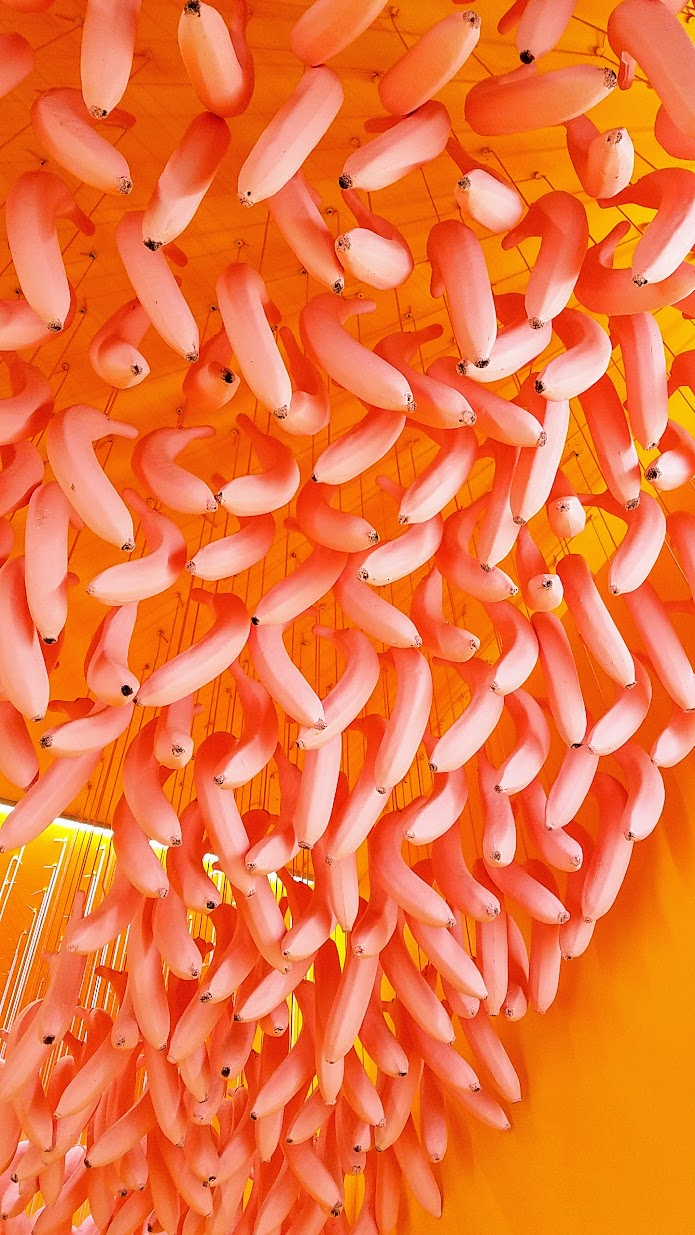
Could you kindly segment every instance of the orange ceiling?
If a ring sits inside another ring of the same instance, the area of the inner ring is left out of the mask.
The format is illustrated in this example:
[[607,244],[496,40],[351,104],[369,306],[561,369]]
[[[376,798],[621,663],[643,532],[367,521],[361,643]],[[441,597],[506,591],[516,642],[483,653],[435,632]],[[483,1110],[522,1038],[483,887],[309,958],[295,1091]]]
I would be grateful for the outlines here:
[[[77,201],[97,226],[90,241],[67,224],[60,225],[66,268],[78,298],[78,312],[70,329],[42,347],[38,364],[50,375],[59,406],[87,401],[145,432],[155,426],[197,423],[181,414],[182,362],[150,330],[143,344],[152,375],[133,391],[113,391],[93,373],[86,354],[88,341],[111,313],[132,294],[114,244],[114,228],[124,209],[142,209],[170,152],[199,106],[183,68],[175,38],[181,6],[168,0],[144,1],[133,72],[122,104],[138,121],[115,138],[131,167],[134,189],[127,202],[76,184]],[[256,90],[248,113],[230,122],[232,141],[219,175],[180,243],[188,259],[181,283],[205,339],[219,328],[214,299],[215,279],[226,263],[239,257],[259,269],[287,324],[294,328],[305,299],[322,289],[303,271],[261,203],[249,212],[238,205],[235,189],[238,170],[262,128],[298,80],[301,71],[288,50],[288,33],[305,5],[265,0],[254,0],[248,34],[256,65]],[[306,166],[307,176],[320,192],[329,225],[338,236],[349,219],[336,180],[349,150],[365,139],[361,118],[381,112],[376,89],[377,78],[422,31],[451,10],[446,0],[408,1],[385,9],[373,27],[335,60],[347,96],[340,114]],[[375,296],[377,311],[352,325],[370,345],[389,330],[442,322],[443,337],[423,347],[423,364],[452,349],[453,338],[442,300],[431,299],[425,239],[435,218],[459,217],[452,191],[459,172],[447,154],[373,198],[372,206],[402,228],[417,263],[408,284],[392,293],[348,285],[347,292]],[[516,64],[514,43],[495,34],[503,3],[478,3],[483,33],[475,54],[441,96],[451,114],[454,132],[471,156],[509,174],[529,202],[554,187],[580,191],[565,148],[562,128],[482,142],[463,122],[463,101],[470,82]],[[24,32],[36,48],[36,71],[1,103],[2,196],[19,173],[46,163],[27,118],[33,97],[48,86],[79,85],[80,4],[58,0],[47,13],[31,16],[0,10],[0,29]],[[118,560],[118,554],[85,530],[77,536],[70,564],[81,580],[72,593],[65,645],[55,677],[54,698],[83,693],[82,662],[90,637],[105,611],[84,592],[95,571]],[[206,618],[187,602],[192,580],[185,574],[170,592],[140,605],[131,663],[138,675],[199,635]],[[410,427],[382,463],[340,491],[344,510],[360,507],[384,536],[397,530],[393,505],[375,485],[381,472],[407,483],[436,450],[426,435]],[[245,389],[215,417],[216,438],[191,445],[183,460],[206,479],[248,471],[251,461],[247,443],[238,439],[234,424],[238,411],[248,411],[264,429],[269,420]],[[559,49],[546,57],[548,69],[581,56],[611,64],[604,32],[609,3],[581,2]],[[265,562],[235,581],[235,590],[252,601],[310,548],[301,534],[285,529],[280,516],[275,543]],[[531,240],[505,254],[499,237],[485,237],[482,241],[496,291],[522,290],[537,242]],[[638,154],[636,171],[643,172],[662,157],[651,130],[657,100],[647,86],[638,80],[629,97],[631,134]],[[358,402],[333,386],[331,427],[314,438],[291,438],[305,480],[319,451],[364,413]],[[308,619],[296,624],[292,648],[302,668],[323,695],[337,672],[333,654],[320,653]],[[118,766],[129,735],[124,736],[75,811],[103,821],[109,818],[118,781]],[[579,412],[575,410],[564,464],[578,490],[592,488],[598,476]],[[237,524],[221,511],[205,519],[176,516],[191,552]],[[100,443],[97,453],[118,487],[129,480],[130,443],[116,439]],[[591,523],[580,548],[599,564],[610,545],[610,520],[599,514]],[[201,693],[206,712],[235,720],[232,678]],[[680,351],[692,338],[692,326],[670,309],[659,315],[670,348]],[[626,98],[617,90],[591,114],[601,129],[619,125],[625,120]],[[440,669],[439,722],[460,702],[463,683]],[[485,646],[493,635],[482,610],[474,605],[463,611],[460,597],[452,598],[457,616],[475,629]],[[4,234],[0,228],[0,297],[14,296],[16,285]],[[592,238],[604,236],[619,216],[588,202]],[[480,461],[463,500],[482,492],[489,483],[491,462]],[[534,531],[550,561],[559,548],[541,517]],[[397,584],[393,597],[407,608],[415,576]],[[173,793],[186,799],[191,773],[178,773]],[[624,246],[624,261],[639,233],[633,229]],[[644,214],[631,206],[624,212],[638,222]],[[13,797],[11,786],[0,783],[0,792]],[[672,402],[688,408],[680,394]]]

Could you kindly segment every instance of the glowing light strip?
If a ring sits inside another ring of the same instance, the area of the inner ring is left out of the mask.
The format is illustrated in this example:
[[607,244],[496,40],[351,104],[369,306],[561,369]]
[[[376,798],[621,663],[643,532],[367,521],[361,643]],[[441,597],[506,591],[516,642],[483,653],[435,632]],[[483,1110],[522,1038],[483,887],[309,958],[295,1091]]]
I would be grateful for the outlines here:
[[[111,839],[113,835],[112,830],[89,821],[62,816],[58,816],[53,822],[54,825],[61,825],[76,831],[85,830]],[[0,810],[6,811],[8,815],[14,810],[17,804],[5,799],[0,799]],[[274,893],[277,886],[283,882],[276,872],[270,872],[268,878]],[[203,855],[203,864],[214,865],[218,860],[218,855],[208,852]],[[150,839],[149,843],[159,858],[165,851],[166,847]],[[294,882],[301,882],[313,888],[314,880],[308,877],[293,875]]]

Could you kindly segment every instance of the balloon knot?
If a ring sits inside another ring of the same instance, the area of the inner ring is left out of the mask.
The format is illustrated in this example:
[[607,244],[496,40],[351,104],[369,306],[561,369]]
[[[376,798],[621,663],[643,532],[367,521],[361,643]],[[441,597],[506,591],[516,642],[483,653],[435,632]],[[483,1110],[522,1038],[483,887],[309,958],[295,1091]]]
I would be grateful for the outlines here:
[[127,195],[131,193],[133,185],[132,180],[127,177],[120,177],[117,181],[118,190],[120,194]]
[[104,119],[108,113],[106,109],[97,106],[93,106],[88,108],[89,113],[95,120]]
[[251,190],[246,190],[246,194],[238,193],[238,199],[241,205],[245,208],[250,208],[254,205],[251,195]]
[[121,546],[121,552],[131,552],[135,549],[135,544],[134,539],[130,538]]
[[530,65],[534,62],[535,58],[534,54],[530,50],[526,49],[519,53],[519,57],[522,63],[526,65]]
[[541,448],[546,445],[547,439],[547,434],[543,429],[538,438],[537,447]]
[[479,358],[474,362],[476,368],[481,369],[487,368],[490,362],[489,358]]
[[199,353],[197,347],[195,349],[185,354],[185,360],[191,364],[197,362],[199,358]]
[[457,187],[463,191],[468,191],[470,188],[470,176],[463,176],[457,183]]
[[540,318],[536,317],[529,318],[529,327],[535,330],[539,330],[543,328],[545,324]]
[[128,697],[133,694],[133,688],[127,684],[121,685],[120,691],[121,695],[127,698]]
[[219,774],[214,776],[213,780],[216,785],[220,787],[224,785],[226,778],[223,772]]
[[358,580],[363,581],[367,581],[369,577],[369,573],[367,568],[364,566],[358,570],[357,575]]
[[260,624],[260,620],[255,615],[251,617],[251,622],[254,626],[258,626]]
[[200,14],[200,0],[187,0],[187,2],[184,6],[184,13],[199,16]]
[[144,245],[151,251],[155,252],[159,250],[162,246],[162,242],[156,240],[152,238],[148,238],[143,241]]
[[412,413],[416,411],[417,407],[417,403],[412,394],[408,394],[406,402],[408,412]]
[[58,320],[54,320],[47,323],[47,327],[50,332],[58,333],[62,331],[63,327],[62,323]]
[[273,410],[274,417],[278,420],[283,420],[287,417],[289,409],[288,405],[283,405],[278,408]]
[[640,499],[638,495],[637,497],[628,500],[625,504],[625,509],[629,511],[636,509],[638,507]]
[[331,290],[337,295],[341,295],[343,291],[345,286],[345,282],[343,278],[338,278],[331,286]]
[[233,371],[228,368],[223,367],[220,372],[220,377],[222,381],[228,384],[233,384],[236,376]]
[[544,383],[538,378],[535,382],[535,390],[539,395],[543,393],[545,389]]
[[327,726],[327,722],[323,718],[319,718],[313,727],[320,731],[325,730]]
[[482,570],[486,573],[490,573],[493,568],[489,563],[485,563],[481,562],[480,565]]
[[338,237],[335,243],[336,248],[340,249],[341,251],[346,252],[351,249],[351,241],[348,233],[345,233]]
[[616,86],[618,82],[618,78],[616,73],[612,69],[606,68],[604,71],[605,88],[612,91]]
[[352,179],[348,174],[342,173],[338,180],[339,187],[343,190],[349,190],[352,186]]
[[456,370],[460,375],[465,376],[467,372],[468,366],[468,360],[462,359],[457,362],[456,366]]
[[49,749],[52,745],[53,739],[50,734],[46,734],[41,737],[40,742],[40,746],[44,749]]

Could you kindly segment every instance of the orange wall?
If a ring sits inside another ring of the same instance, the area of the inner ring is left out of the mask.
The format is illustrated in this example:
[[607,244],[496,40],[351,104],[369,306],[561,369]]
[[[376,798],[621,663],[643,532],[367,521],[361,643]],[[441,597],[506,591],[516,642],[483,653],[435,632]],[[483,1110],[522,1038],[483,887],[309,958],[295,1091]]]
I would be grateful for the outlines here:
[[636,848],[627,879],[614,909],[598,927],[590,949],[582,958],[564,965],[559,998],[544,1018],[530,1013],[523,1023],[506,1027],[505,1042],[522,1079],[525,1100],[512,1110],[513,1130],[505,1136],[459,1118],[442,1168],[445,1202],[442,1222],[427,1219],[413,1202],[401,1209],[401,1234],[522,1235],[610,1235],[693,1231],[695,1060],[695,983],[693,979],[693,945],[695,938],[695,842],[693,798],[695,766],[691,760],[688,772],[669,774],[667,804],[656,834]]

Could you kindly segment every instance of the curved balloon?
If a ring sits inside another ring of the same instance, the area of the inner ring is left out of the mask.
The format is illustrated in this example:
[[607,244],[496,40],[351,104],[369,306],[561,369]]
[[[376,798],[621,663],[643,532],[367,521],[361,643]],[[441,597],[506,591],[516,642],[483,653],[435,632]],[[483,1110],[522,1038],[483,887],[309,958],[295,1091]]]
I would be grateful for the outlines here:
[[123,155],[100,135],[89,122],[79,90],[63,87],[48,90],[39,95],[32,105],[31,114],[32,126],[44,149],[59,165],[82,181],[106,193],[126,195],[132,191],[132,181],[129,166]]
[[81,40],[80,70],[83,99],[88,112],[96,119],[103,119],[118,105],[126,89],[131,71],[141,0],[126,0],[115,17],[107,0],[88,0]]
[[56,229],[57,219],[67,219],[88,237],[94,234],[95,224],[79,209],[66,183],[51,172],[26,172],[12,184],[6,200],[7,239],[18,280],[28,304],[51,332],[61,332],[65,327],[70,311],[71,295]]
[[255,81],[254,61],[247,44],[245,32],[249,14],[243,0],[236,0],[227,23],[217,9],[199,0],[188,1],[183,8],[178,29],[178,41],[182,59],[195,93],[203,107],[221,117],[239,116],[247,109],[254,91]]
[[237,193],[241,205],[249,207],[272,196],[284,187],[299,170],[308,156],[321,139],[335,118],[343,102],[343,89],[338,75],[324,64],[307,70],[290,96],[268,124],[242,166],[238,176]]
[[175,240],[189,224],[213,181],[228,148],[230,137],[228,126],[223,119],[211,112],[203,112],[194,118],[171,155],[158,180],[142,218],[142,233],[145,246],[153,251]]
[[574,169],[585,192],[591,197],[598,200],[614,199],[630,182],[633,172],[635,152],[628,130],[622,127],[601,133],[587,116],[582,115],[566,122],[567,147]]
[[475,132],[487,136],[518,133],[562,124],[586,112],[608,97],[617,84],[617,77],[612,69],[590,64],[575,64],[538,75],[532,63],[499,77],[491,77],[477,83],[467,92],[464,117]]
[[428,101],[456,76],[478,44],[481,24],[480,16],[470,11],[448,15],[433,25],[384,74],[378,84],[380,102],[388,112],[398,116],[408,115]]
[[142,339],[151,324],[148,316],[136,298],[115,311],[93,337],[89,346],[89,357],[93,370],[107,383],[120,389],[128,389],[143,382],[150,372],[148,362],[138,349]]
[[439,102],[429,101],[409,115],[400,119],[391,127],[349,155],[345,162],[338,182],[342,190],[359,189],[371,192],[388,187],[435,158],[444,150],[450,134],[451,122],[446,108]]
[[555,318],[567,305],[581,274],[587,251],[589,236],[586,212],[581,203],[570,194],[563,191],[552,191],[534,202],[521,223],[501,241],[503,248],[508,249],[533,236],[540,236],[541,248],[531,271],[525,295],[525,305],[528,318],[532,325],[542,324]]

